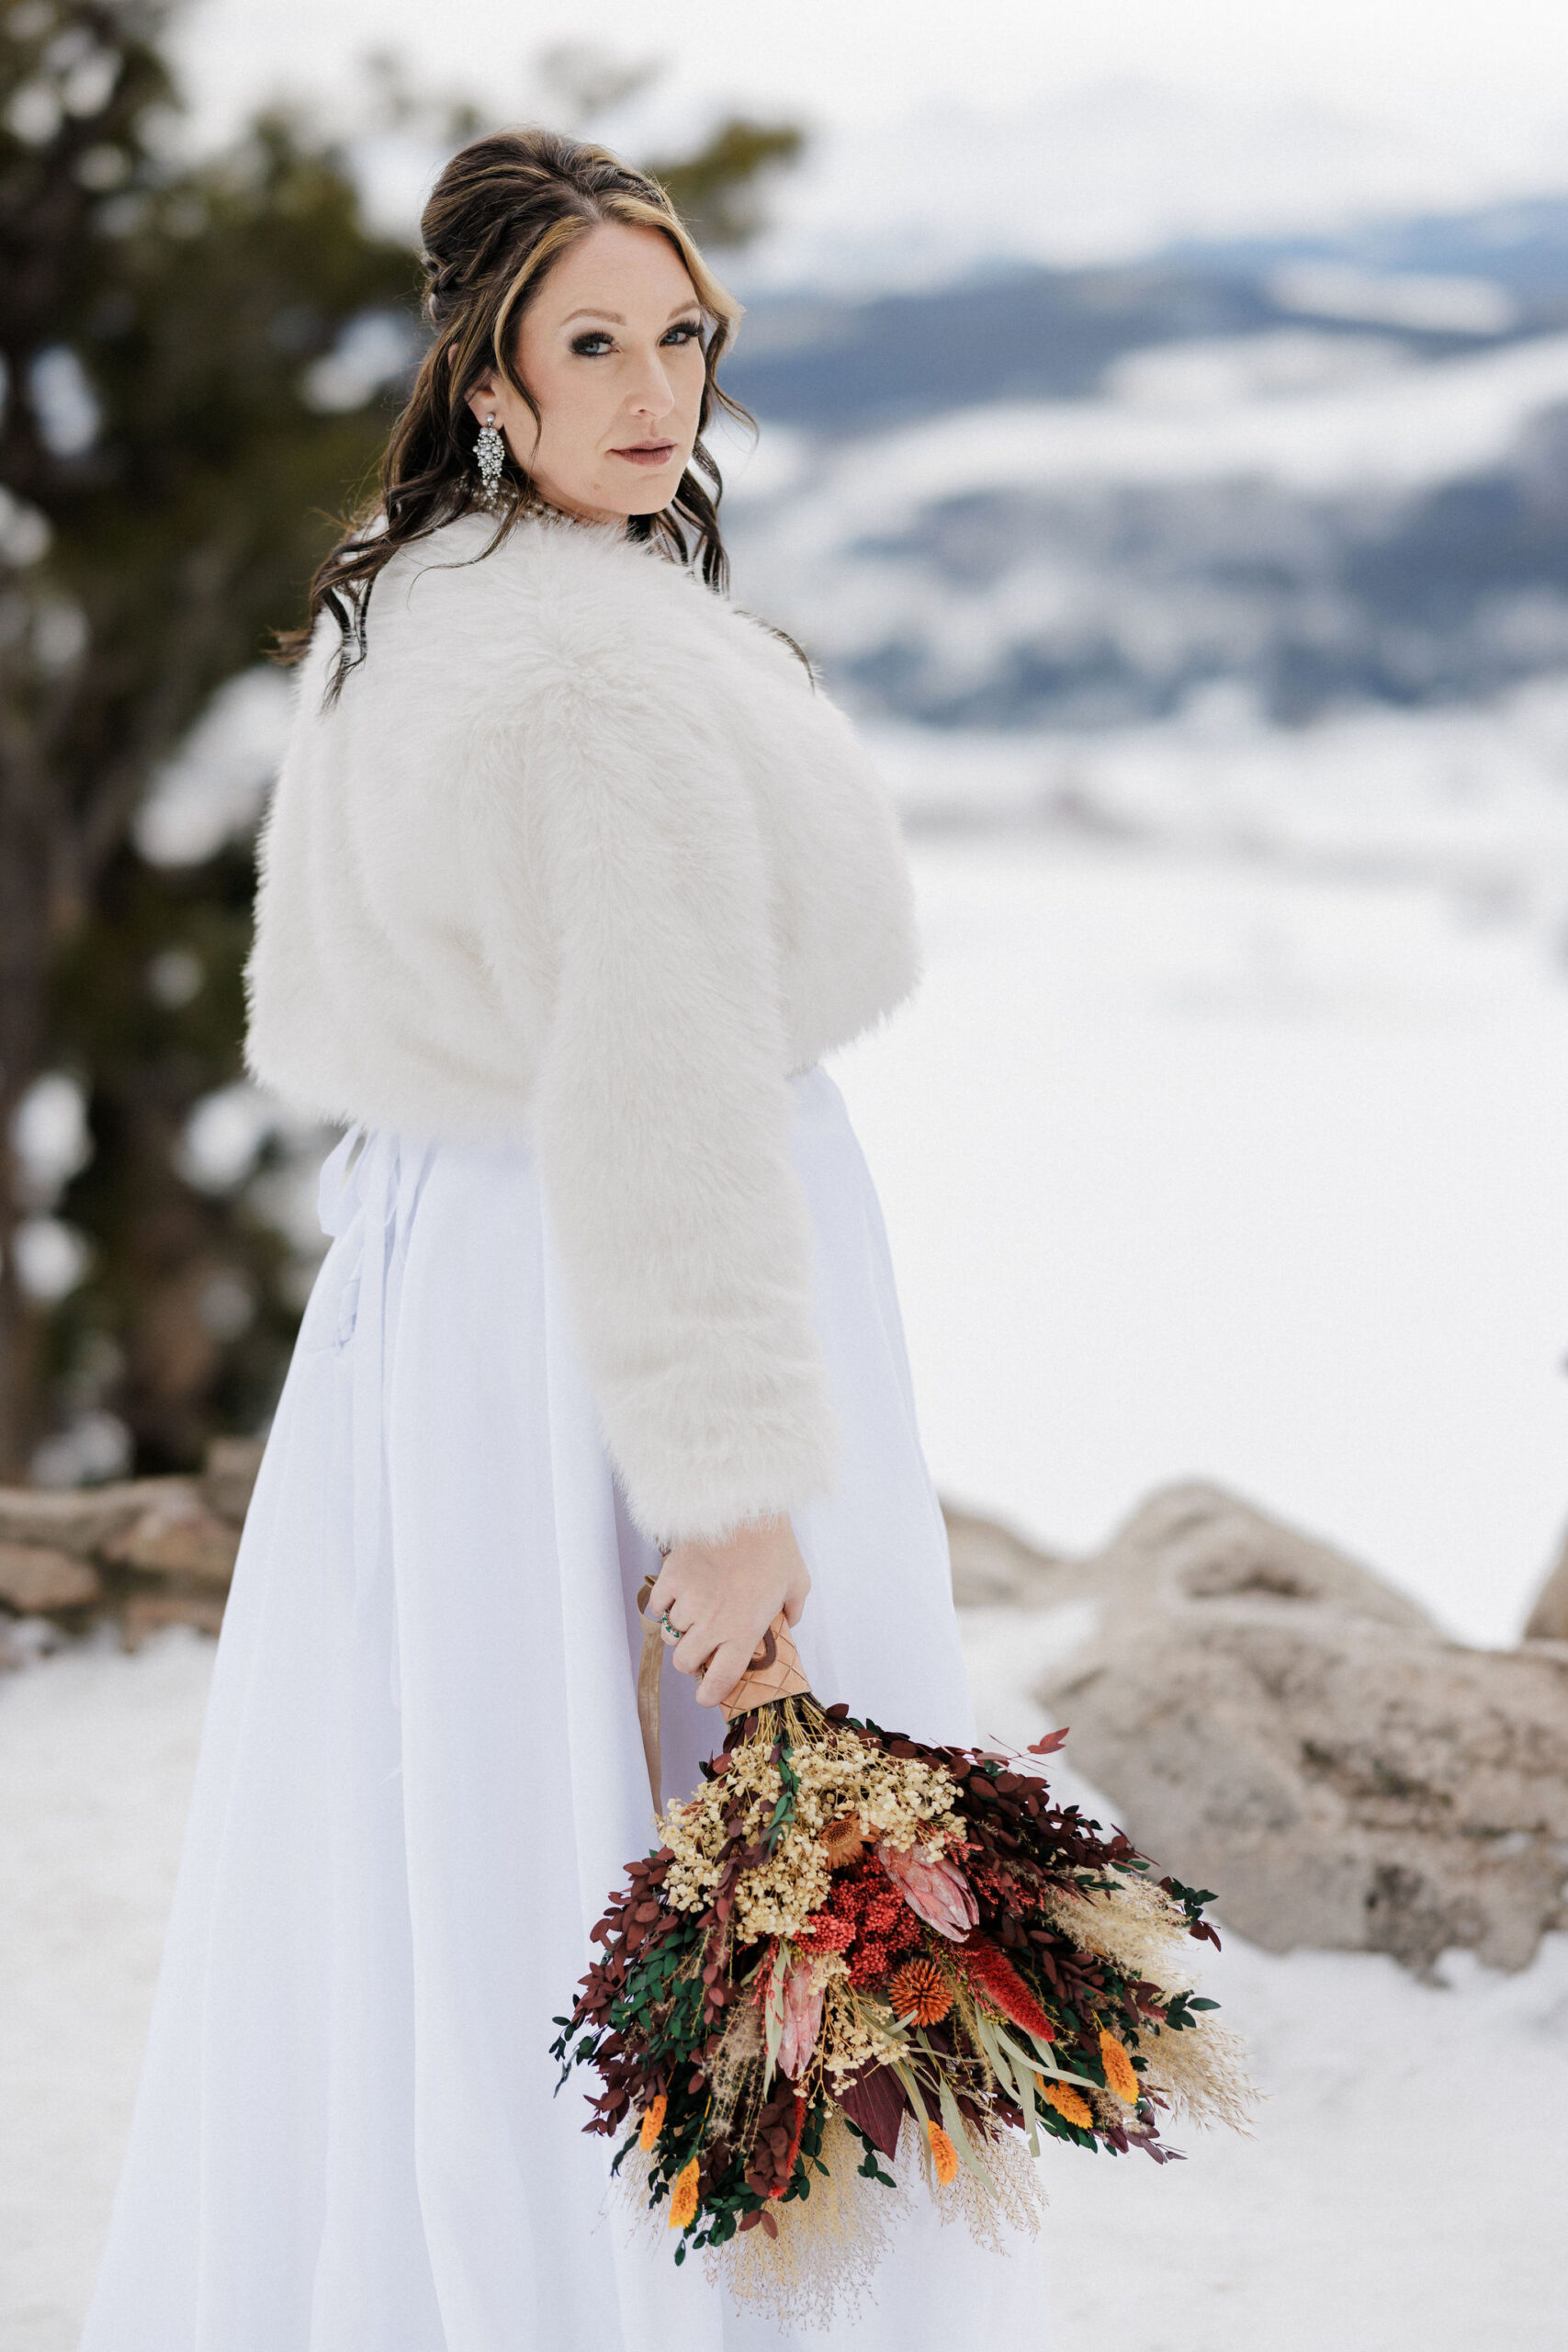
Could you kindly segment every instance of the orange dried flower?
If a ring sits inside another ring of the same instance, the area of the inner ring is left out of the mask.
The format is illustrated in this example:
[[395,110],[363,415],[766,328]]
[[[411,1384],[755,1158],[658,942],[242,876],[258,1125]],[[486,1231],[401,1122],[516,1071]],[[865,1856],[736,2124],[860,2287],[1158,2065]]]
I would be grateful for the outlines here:
[[826,1826],[820,1833],[820,1839],[826,1849],[829,1867],[835,1870],[850,1866],[862,1858],[865,1841],[864,1830],[853,1814],[844,1815]]
[[956,2177],[958,2166],[957,2152],[948,2133],[936,2122],[928,2119],[926,2126],[939,2184],[945,2186]]
[[1134,2105],[1142,2093],[1139,2079],[1124,2044],[1108,2030],[1100,2030],[1100,2048],[1108,2086],[1123,2103]]
[[900,1966],[888,1980],[888,1996],[896,2015],[922,2026],[933,2024],[950,2013],[953,1998],[951,1988],[940,1966],[931,1958],[919,1954]]
[[1055,2081],[1048,2082],[1037,2072],[1033,2077],[1047,2103],[1068,2122],[1077,2128],[1086,2129],[1091,2128],[1093,2120],[1090,2109],[1079,2093],[1067,2085]]
[[684,2228],[693,2221],[696,2212],[698,2199],[698,2159],[694,2154],[677,2177],[671,2197],[668,2228]]
[[661,2092],[652,2100],[643,2115],[639,2135],[639,2145],[644,2152],[651,2151],[660,2132],[667,2109],[667,2096]]
[[1000,2013],[1043,2041],[1055,2041],[1056,2030],[1024,1981],[1000,1949],[979,1934],[971,1934],[959,1949],[959,1963],[971,1982]]

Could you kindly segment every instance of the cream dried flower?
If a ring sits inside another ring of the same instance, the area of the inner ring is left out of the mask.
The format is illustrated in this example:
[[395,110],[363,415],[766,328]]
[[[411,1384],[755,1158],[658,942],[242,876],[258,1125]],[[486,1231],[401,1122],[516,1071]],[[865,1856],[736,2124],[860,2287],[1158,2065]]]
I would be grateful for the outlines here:
[[[737,1888],[733,1924],[739,1940],[795,1936],[827,1898],[835,1855],[822,1833],[852,1819],[859,1836],[898,1854],[920,1844],[938,1851],[963,1834],[950,1774],[918,1758],[893,1758],[840,1726],[805,1731],[792,1747],[794,1814],[768,1858],[746,1871]],[[748,1840],[756,1840],[773,1819],[784,1784],[768,1743],[758,1740],[733,1751],[725,1773],[667,1810],[660,1827],[672,1858],[664,1883],[665,1897],[677,1910],[703,1909],[718,1880],[727,1821],[736,1819]]]
[[1238,2033],[1206,2016],[1202,2023],[1179,2030],[1140,2030],[1139,2050],[1147,2062],[1144,2084],[1167,2095],[1173,2113],[1205,2127],[1223,2123],[1244,2133],[1250,2132],[1250,2117],[1260,2095],[1247,2072],[1246,2046]]
[[1189,1944],[1187,1917],[1179,1903],[1141,1873],[1109,1865],[1100,1875],[1112,1882],[1109,1889],[1081,1888],[1075,1894],[1055,1887],[1044,1890],[1043,1907],[1046,1918],[1081,1949],[1110,1960],[1131,1975],[1156,1982],[1168,1991],[1189,1989],[1196,1979],[1185,1961]]

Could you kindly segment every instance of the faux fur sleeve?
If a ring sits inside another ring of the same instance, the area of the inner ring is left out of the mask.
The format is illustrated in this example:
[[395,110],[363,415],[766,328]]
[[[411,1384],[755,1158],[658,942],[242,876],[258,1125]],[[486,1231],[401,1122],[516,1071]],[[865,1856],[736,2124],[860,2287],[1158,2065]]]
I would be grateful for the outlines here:
[[[790,1109],[766,854],[733,747],[694,701],[641,697],[604,673],[558,680],[490,761],[478,846],[486,956],[502,989],[525,943],[548,941],[550,1012],[540,1044],[533,1122],[547,1208],[605,1436],[637,1522],[655,1538],[711,1537],[802,1503],[829,1483],[837,1442],[813,1315],[809,1227],[788,1146]],[[540,975],[518,973],[520,996],[532,992]]]

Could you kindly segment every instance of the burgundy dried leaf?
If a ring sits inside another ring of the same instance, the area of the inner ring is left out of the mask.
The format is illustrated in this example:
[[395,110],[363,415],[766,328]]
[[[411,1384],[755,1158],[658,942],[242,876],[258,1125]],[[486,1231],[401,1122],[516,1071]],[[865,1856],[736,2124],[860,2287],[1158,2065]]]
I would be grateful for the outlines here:
[[900,2123],[908,2106],[907,2095],[897,2075],[886,2065],[874,2065],[840,2093],[840,2103],[848,2116],[883,2154],[890,2157],[896,2156]]

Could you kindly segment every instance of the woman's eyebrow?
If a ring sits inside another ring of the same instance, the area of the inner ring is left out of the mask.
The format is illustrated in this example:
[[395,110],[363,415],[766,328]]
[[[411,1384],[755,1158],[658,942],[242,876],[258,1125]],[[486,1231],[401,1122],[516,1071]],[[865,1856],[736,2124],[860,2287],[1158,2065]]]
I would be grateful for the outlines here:
[[[579,318],[591,317],[616,324],[626,324],[625,315],[596,308],[581,308],[567,315],[560,322],[564,325]],[[671,320],[697,307],[697,299],[694,295],[673,307],[669,316]]]

